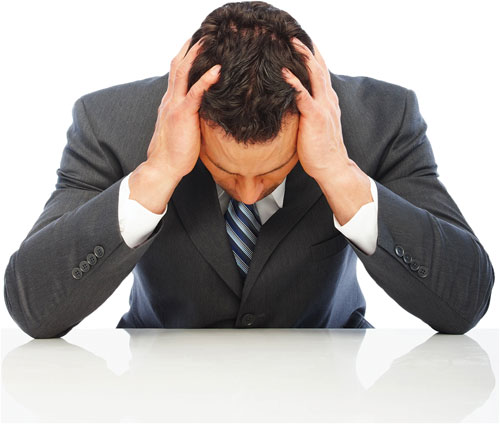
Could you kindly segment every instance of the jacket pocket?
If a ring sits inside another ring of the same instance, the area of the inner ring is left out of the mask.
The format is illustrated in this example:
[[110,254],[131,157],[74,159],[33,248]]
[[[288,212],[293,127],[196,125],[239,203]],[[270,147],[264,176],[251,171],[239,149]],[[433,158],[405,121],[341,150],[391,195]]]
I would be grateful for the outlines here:
[[359,329],[368,328],[374,328],[374,326],[366,320],[364,316],[359,310],[354,310],[356,311],[353,311],[347,322],[343,325],[343,328],[361,328]]
[[324,258],[332,256],[336,254],[345,248],[348,244],[344,236],[340,233],[335,236],[331,238],[315,244],[310,247],[311,253],[314,260],[320,260]]

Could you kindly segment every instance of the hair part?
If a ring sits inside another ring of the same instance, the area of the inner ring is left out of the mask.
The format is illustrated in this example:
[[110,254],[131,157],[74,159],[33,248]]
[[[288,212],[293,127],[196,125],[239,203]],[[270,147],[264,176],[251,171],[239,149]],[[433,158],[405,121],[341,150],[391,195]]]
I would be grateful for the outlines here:
[[294,73],[308,91],[312,94],[305,54],[296,51],[291,40],[292,36],[298,38],[314,53],[312,42],[310,38],[293,17],[286,12],[262,1],[227,3],[211,12],[193,35],[189,48],[195,44],[200,38],[204,38],[198,55],[194,60],[188,75],[188,91],[208,69],[217,64],[222,64],[219,79],[203,95],[198,115],[211,127],[220,127],[239,143],[250,144],[270,142],[277,136],[283,123],[283,118],[288,114],[299,114],[295,98],[298,91],[286,82],[281,73],[282,67],[286,67]]

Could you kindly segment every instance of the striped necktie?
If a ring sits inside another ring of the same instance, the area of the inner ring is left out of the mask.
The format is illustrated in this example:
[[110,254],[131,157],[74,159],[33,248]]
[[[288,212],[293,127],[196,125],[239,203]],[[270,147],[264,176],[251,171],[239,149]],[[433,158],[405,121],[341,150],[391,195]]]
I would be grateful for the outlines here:
[[254,203],[249,205],[231,198],[225,215],[226,227],[233,252],[242,280],[246,278],[261,225],[259,215]]

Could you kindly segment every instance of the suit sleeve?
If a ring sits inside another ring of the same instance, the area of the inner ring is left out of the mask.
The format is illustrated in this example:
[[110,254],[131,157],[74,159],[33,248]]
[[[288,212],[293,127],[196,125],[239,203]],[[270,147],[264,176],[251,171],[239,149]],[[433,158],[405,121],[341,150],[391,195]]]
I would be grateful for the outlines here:
[[9,313],[22,330],[33,338],[50,338],[63,336],[101,305],[114,291],[130,272],[155,239],[163,224],[159,223],[146,241],[136,248],[130,248],[121,237],[118,219],[118,205],[120,184],[123,179],[122,169],[118,160],[107,146],[95,136],[85,110],[84,99],[80,98],[75,102],[72,113],[73,121],[67,133],[67,143],[63,151],[56,185],[41,214],[17,250],[11,256],[5,272],[4,299]]
[[347,240],[371,277],[402,307],[425,322],[439,333],[463,334],[475,326],[488,310],[494,279],[494,271],[487,253],[440,180],[432,149],[426,134],[427,126],[419,111],[417,98],[413,90],[407,90],[403,116],[400,129],[385,151],[375,179],[378,195],[378,235],[375,253],[370,256],[358,249],[352,241]]

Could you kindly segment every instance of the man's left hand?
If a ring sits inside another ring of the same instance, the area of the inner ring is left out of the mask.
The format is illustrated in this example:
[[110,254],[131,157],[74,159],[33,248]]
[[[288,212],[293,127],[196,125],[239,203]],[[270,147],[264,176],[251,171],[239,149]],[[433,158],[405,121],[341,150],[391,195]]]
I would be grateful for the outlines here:
[[332,87],[328,69],[316,45],[313,43],[315,55],[299,40],[293,37],[292,41],[297,50],[305,55],[308,70],[311,83],[312,95],[305,89],[299,79],[285,67],[282,74],[287,82],[300,92],[295,97],[300,114],[299,127],[297,135],[297,153],[304,171],[317,181],[325,195],[339,223],[343,225],[351,219],[362,205],[373,201],[371,194],[369,177],[348,156],[343,140],[340,115],[339,99]]

